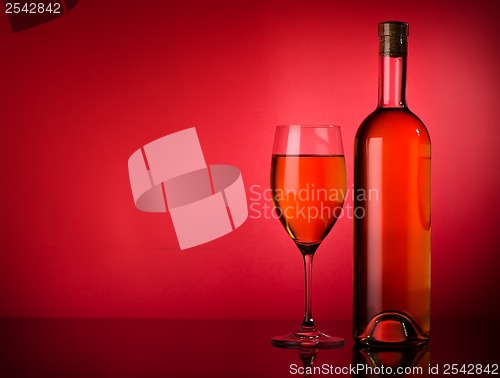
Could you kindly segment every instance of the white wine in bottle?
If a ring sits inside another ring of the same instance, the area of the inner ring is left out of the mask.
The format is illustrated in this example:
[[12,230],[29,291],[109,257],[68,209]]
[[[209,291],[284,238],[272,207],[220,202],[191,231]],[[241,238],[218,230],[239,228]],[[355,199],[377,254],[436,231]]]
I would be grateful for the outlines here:
[[431,239],[430,194],[431,175],[431,144],[428,131],[420,119],[408,109],[405,97],[408,27],[405,22],[388,21],[379,24],[379,106],[363,122],[356,133],[354,155],[355,207],[359,216],[355,218],[354,233],[354,339],[359,343],[376,346],[407,346],[425,344],[430,338],[430,285]]

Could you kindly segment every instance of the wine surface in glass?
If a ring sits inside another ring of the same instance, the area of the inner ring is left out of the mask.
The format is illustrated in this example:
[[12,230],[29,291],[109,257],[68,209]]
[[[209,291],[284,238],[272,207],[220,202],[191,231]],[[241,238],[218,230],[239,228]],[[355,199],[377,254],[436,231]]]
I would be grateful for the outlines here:
[[302,154],[298,155],[272,155],[271,186],[275,208],[281,222],[290,236],[297,244],[308,245],[319,244],[327,235],[340,215],[346,192],[346,176],[344,156],[336,155],[313,155]]

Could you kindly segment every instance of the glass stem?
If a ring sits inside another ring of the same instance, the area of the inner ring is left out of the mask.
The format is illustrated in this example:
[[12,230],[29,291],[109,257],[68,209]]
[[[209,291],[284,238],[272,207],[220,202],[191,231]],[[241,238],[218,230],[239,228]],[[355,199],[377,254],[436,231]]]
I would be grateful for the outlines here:
[[304,264],[305,278],[305,304],[304,319],[302,324],[298,332],[316,332],[312,312],[312,265],[314,253],[303,253]]

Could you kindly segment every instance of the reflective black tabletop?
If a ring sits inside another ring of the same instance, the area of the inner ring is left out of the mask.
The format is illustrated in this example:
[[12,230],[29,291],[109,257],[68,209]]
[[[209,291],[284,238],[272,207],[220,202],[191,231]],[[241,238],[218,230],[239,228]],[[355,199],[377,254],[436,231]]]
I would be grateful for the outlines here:
[[24,319],[0,319],[0,376],[7,377],[242,377],[339,376],[375,377],[380,376],[417,376],[424,377],[450,375],[496,376],[500,374],[498,366],[500,362],[499,327],[488,323],[457,323],[433,322],[431,341],[428,347],[423,349],[387,350],[358,349],[350,337],[351,327],[349,322],[331,321],[317,322],[322,331],[345,338],[345,346],[336,349],[298,351],[275,348],[269,343],[272,336],[286,333],[297,327],[297,322],[270,320],[174,320],[152,319]]

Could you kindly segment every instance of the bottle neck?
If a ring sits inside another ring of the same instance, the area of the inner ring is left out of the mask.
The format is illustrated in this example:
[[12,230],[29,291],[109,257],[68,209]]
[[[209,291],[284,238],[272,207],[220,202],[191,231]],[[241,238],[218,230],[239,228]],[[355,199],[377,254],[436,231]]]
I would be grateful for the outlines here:
[[378,108],[402,108],[406,107],[406,99],[405,95],[406,87],[406,56],[390,56],[384,55],[379,57],[379,97]]

